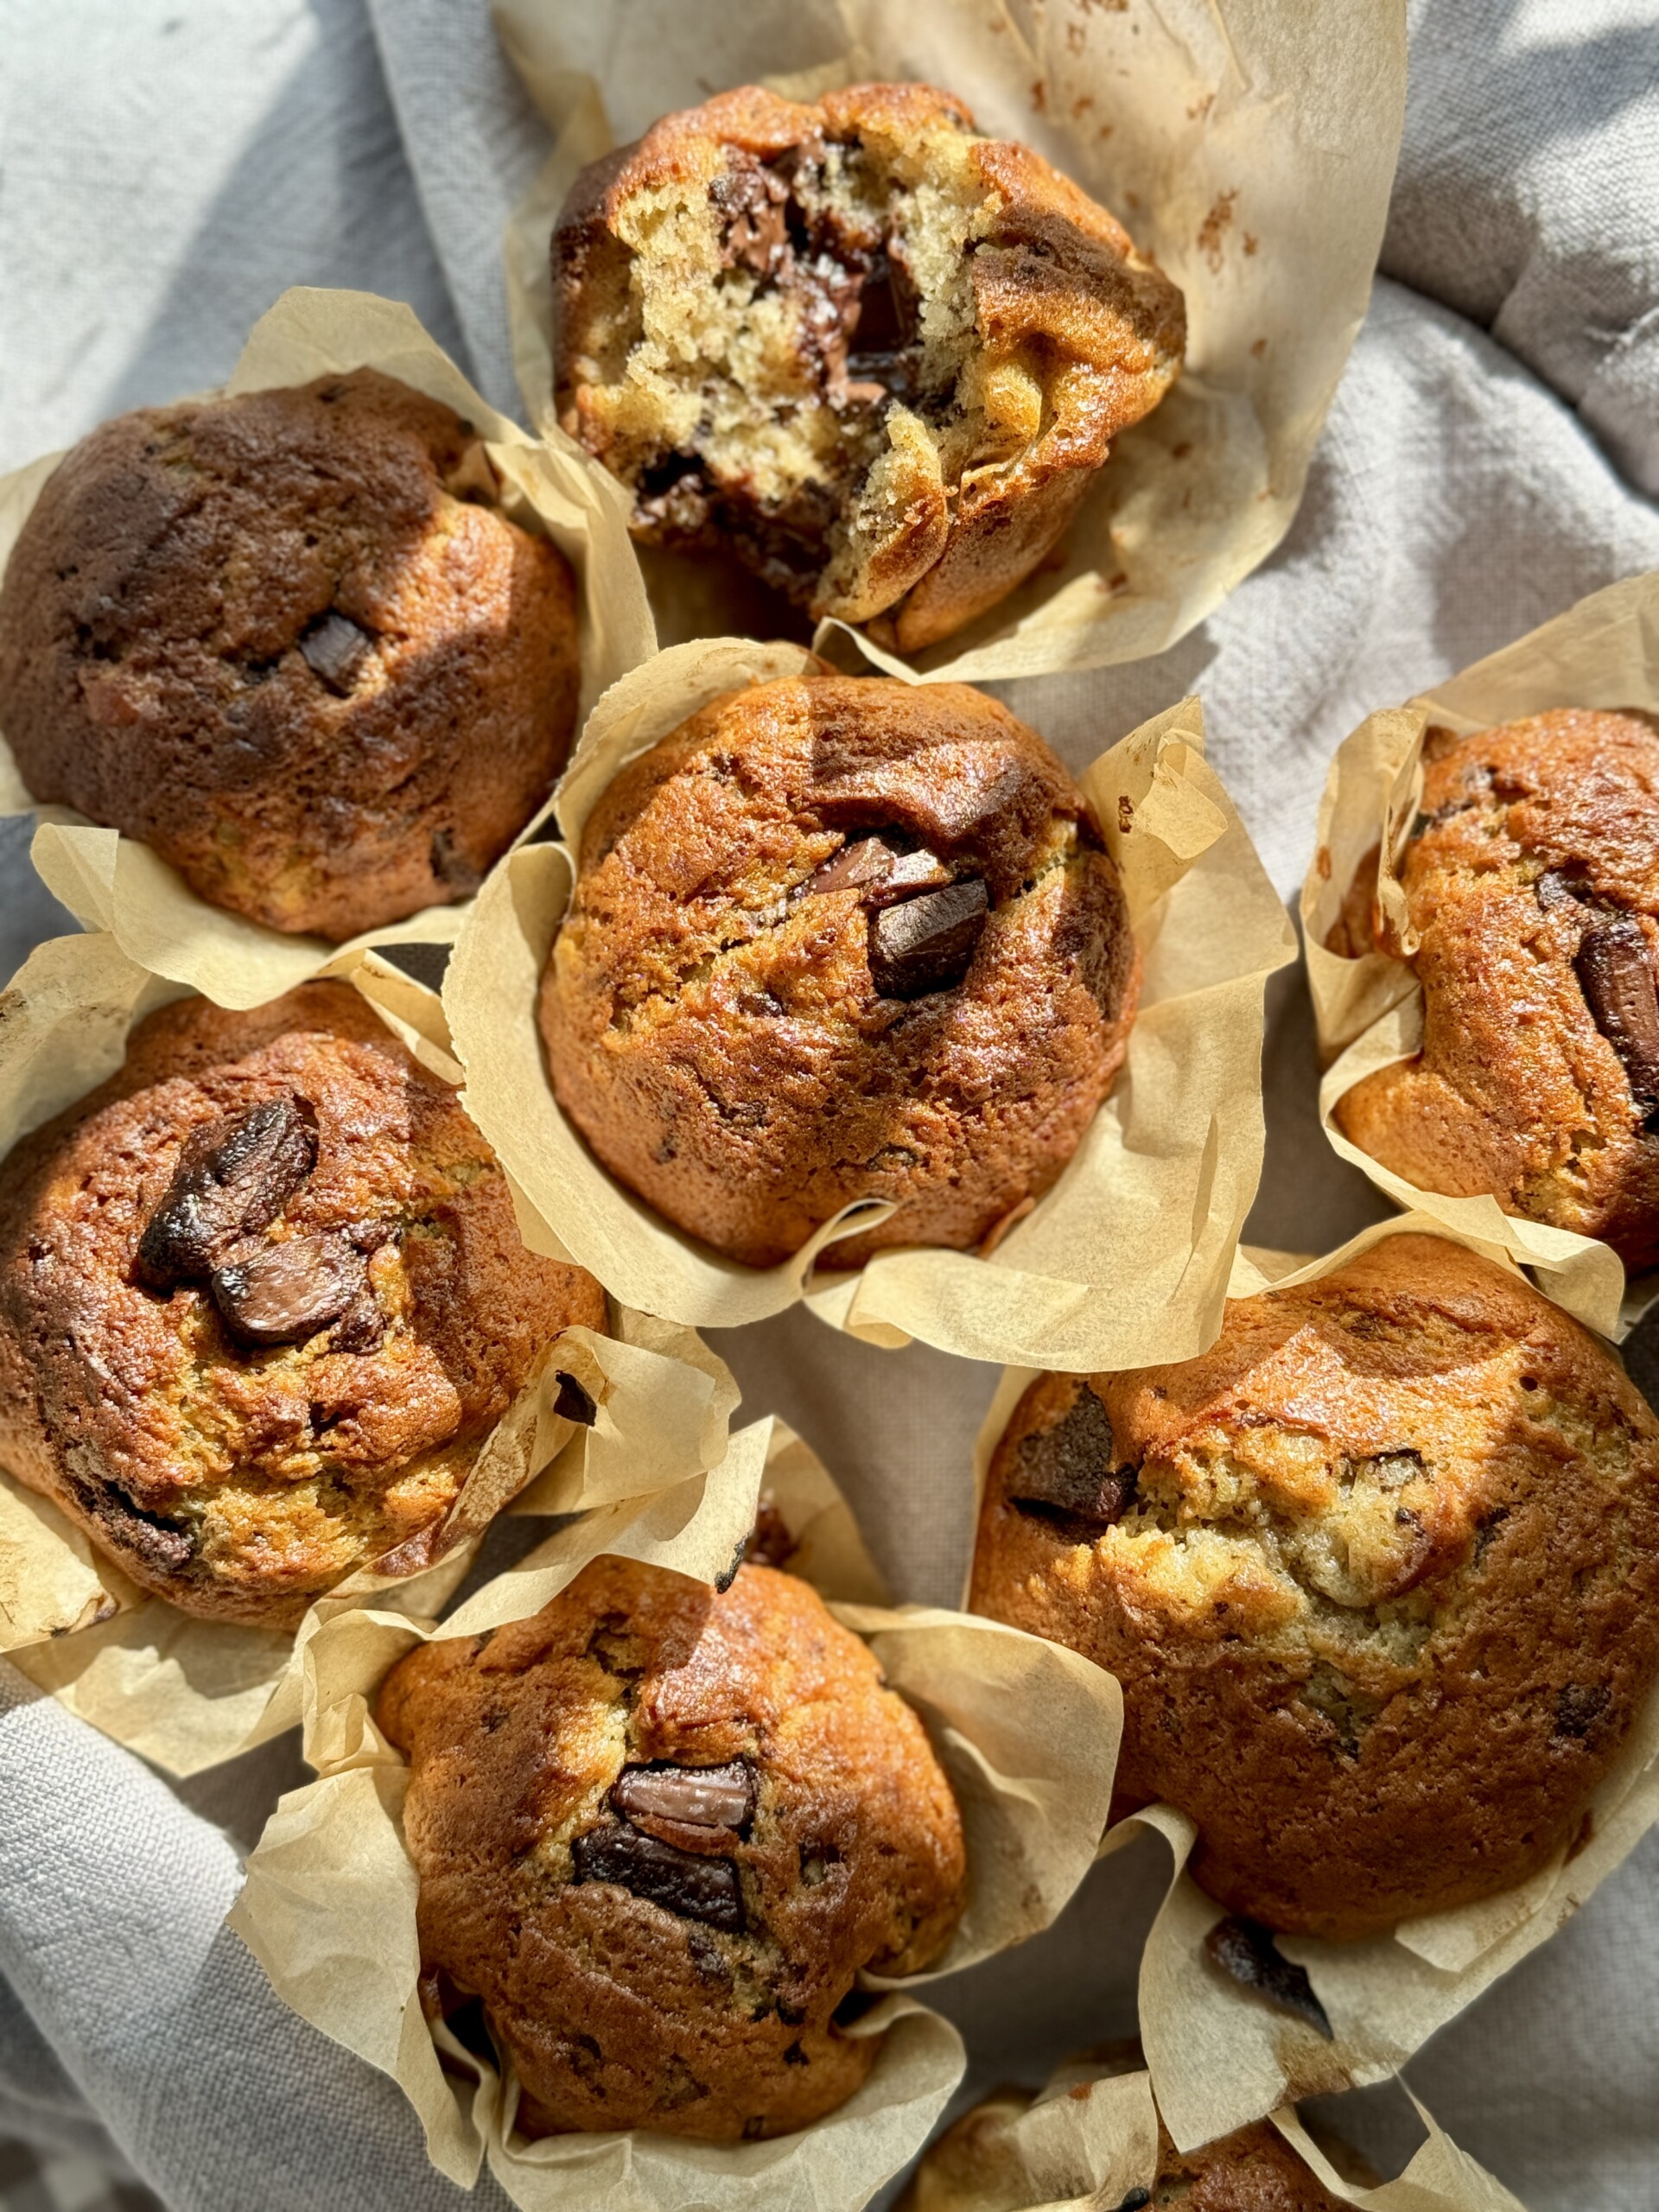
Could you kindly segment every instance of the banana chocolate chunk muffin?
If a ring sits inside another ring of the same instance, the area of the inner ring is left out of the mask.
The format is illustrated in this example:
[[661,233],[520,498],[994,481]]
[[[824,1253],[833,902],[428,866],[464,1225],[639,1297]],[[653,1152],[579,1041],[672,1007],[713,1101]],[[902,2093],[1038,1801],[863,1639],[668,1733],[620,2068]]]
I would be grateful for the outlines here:
[[1459,739],[1441,729],[1428,733],[1421,806],[1398,872],[1418,944],[1404,955],[1374,912],[1376,855],[1362,868],[1329,945],[1351,956],[1374,949],[1405,957],[1423,988],[1423,1039],[1416,1055],[1365,1077],[1337,1103],[1336,1123],[1355,1145],[1422,1189],[1459,1197],[1491,1192],[1504,1211],[1605,1240],[1634,1270],[1659,1264],[1659,1010],[1655,964],[1659,950],[1659,727],[1645,714],[1564,709]]
[[376,1718],[411,1764],[404,1827],[418,1876],[423,1992],[429,2013],[458,2012],[472,1998],[524,2087],[518,2123],[526,2133],[641,2128],[718,2140],[772,2137],[799,2128],[846,2102],[874,2065],[880,2037],[849,2038],[837,2019],[861,1969],[897,1976],[923,1969],[942,1953],[963,1910],[966,1873],[960,1814],[918,1719],[883,1682],[875,1658],[801,1580],[761,1565],[743,1565],[723,1592],[634,1561],[601,1558],[537,1616],[481,1637],[427,1643],[400,1662],[383,1687]]
[[1218,1342],[1196,1360],[1121,1374],[1042,1377],[1026,1392],[996,1450],[983,1503],[972,1584],[973,1608],[1077,1649],[1117,1676],[1125,1695],[1120,1808],[1166,1799],[1198,1824],[1193,1876],[1248,1927],[1219,1963],[1259,1985],[1274,1965],[1262,1929],[1349,1939],[1511,1887],[1585,1838],[1587,1802],[1618,1755],[1659,1673],[1659,1423],[1616,1361],[1586,1330],[1516,1277],[1446,1240],[1402,1233],[1319,1281],[1230,1302]]
[[897,1211],[881,1226],[829,1247],[825,1264],[855,1267],[883,1245],[980,1246],[1027,1211],[1062,1172],[1122,1064],[1138,994],[1141,963],[1118,878],[1083,793],[1046,744],[998,703],[963,686],[823,677],[772,683],[724,695],[624,768],[601,796],[582,836],[578,881],[541,987],[540,1022],[556,1096],[605,1166],[678,1227],[752,1266],[781,1262],[853,1199],[889,1199]]
[[441,1555],[442,1526],[489,1434],[567,1325],[606,1326],[605,1297],[590,1276],[524,1249],[503,1172],[449,1086],[422,1067],[349,985],[315,982],[251,1014],[228,1013],[197,998],[164,1007],[135,1028],[120,1071],[13,1150],[0,1190],[0,1463],[60,1506],[143,1587],[202,1618],[281,1628],[356,1567],[412,1573]]
[[570,747],[580,684],[573,574],[557,549],[506,518],[486,446],[451,409],[368,369],[305,385],[137,411],[107,422],[73,448],[48,480],[15,545],[0,591],[0,726],[35,801],[62,803],[148,845],[206,901],[279,930],[341,939],[467,895],[544,798]]
[[1185,345],[1184,300],[1108,213],[1024,145],[979,137],[963,103],[928,85],[859,85],[803,105],[748,86],[658,121],[643,138],[582,172],[561,213],[551,245],[557,316],[556,399],[561,423],[633,492],[635,535],[684,552],[726,549],[813,615],[881,623],[878,635],[906,652],[944,638],[1006,597],[1058,539],[1119,434],[1154,410],[1179,372]]
[[[1086,2152],[1079,2157],[1071,2129],[1045,2127],[1045,2107],[1066,2096],[1081,2094],[1103,2076],[1138,2071],[1143,2059],[1133,2044],[1085,2054],[1061,2068],[1039,2097],[1016,2087],[1001,2088],[963,2117],[929,2148],[899,2204],[899,2212],[1049,2212],[1060,2202],[1097,2208],[1102,2212],[1349,2212],[1349,2200],[1332,2196],[1269,2120],[1255,2123],[1183,2154],[1159,2118],[1156,2164],[1150,2179],[1115,2204],[1106,2203]],[[1373,2186],[1378,2179],[1347,2145],[1326,2137],[1320,2146],[1346,2177]]]

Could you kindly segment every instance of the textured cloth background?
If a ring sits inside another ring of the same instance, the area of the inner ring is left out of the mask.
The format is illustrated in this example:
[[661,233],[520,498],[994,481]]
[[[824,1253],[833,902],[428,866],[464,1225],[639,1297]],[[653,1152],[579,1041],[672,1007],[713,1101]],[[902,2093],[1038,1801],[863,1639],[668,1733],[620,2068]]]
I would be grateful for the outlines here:
[[[1376,294],[1286,544],[1201,630],[1154,663],[1002,688],[1012,703],[1077,763],[1190,689],[1204,695],[1212,751],[1287,897],[1300,879],[1328,753],[1366,710],[1405,697],[1620,575],[1659,562],[1659,23],[1652,0],[1416,0],[1407,137]],[[355,284],[409,300],[498,404],[515,412],[497,247],[505,213],[546,153],[544,133],[500,56],[478,0],[0,0],[0,467],[75,437],[107,413],[209,385],[226,372],[252,319],[289,283]],[[238,1853],[301,1770],[289,1741],[176,1791],[0,1670],[0,2130],[143,2179],[177,2212],[404,2212],[505,2202],[488,2180],[467,2200],[432,2174],[397,2093],[283,2012],[221,1918],[239,1880]],[[1535,2212],[1630,2212],[1659,2201],[1659,1839],[1650,1840],[1564,1932],[1444,2032],[1408,2069],[1418,2094]],[[844,1479],[887,1568],[907,1597],[954,1599],[968,1543],[967,1451],[995,1377],[923,1350],[882,1355],[795,1316],[721,1340],[755,1410],[785,1412]],[[1137,1948],[1167,1871],[1150,1846],[1101,1867],[1055,1931],[936,1993],[970,2037],[975,2082],[1039,2076],[1064,2050],[1132,2031]],[[1327,1248],[1379,1211],[1368,1185],[1333,1160],[1316,1130],[1309,1016],[1294,979],[1281,979],[1268,1027],[1269,1155],[1251,1235],[1281,1247]],[[27,872],[25,831],[0,824],[0,965],[67,924]],[[1341,2124],[1388,2160],[1412,2140],[1402,2099],[1389,2090],[1345,2102]],[[663,0],[609,0],[622,35]]]

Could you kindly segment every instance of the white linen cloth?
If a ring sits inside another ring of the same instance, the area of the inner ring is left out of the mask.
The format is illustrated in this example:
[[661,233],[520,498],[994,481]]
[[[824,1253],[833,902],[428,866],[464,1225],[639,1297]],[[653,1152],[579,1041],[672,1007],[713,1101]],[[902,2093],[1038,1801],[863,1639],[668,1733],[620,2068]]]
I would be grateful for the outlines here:
[[[1659,277],[1659,22],[1654,0],[1414,0],[1412,94],[1381,280],[1286,543],[1204,627],[1155,662],[1000,688],[1075,763],[1189,690],[1203,693],[1214,758],[1287,898],[1301,876],[1327,755],[1365,711],[1410,695],[1622,575],[1658,564]],[[203,387],[226,372],[252,318],[289,283],[352,283],[408,299],[498,404],[515,412],[497,247],[505,213],[546,152],[545,137],[474,0],[0,0],[0,466],[12,467],[121,408]],[[104,2152],[181,2212],[404,2212],[505,2202],[487,2177],[467,2200],[431,2171],[397,2091],[284,2012],[221,1918],[239,1880],[238,1851],[300,1772],[290,1739],[176,1791],[0,1669],[0,2132]],[[1441,2034],[1408,2069],[1412,2085],[1457,2139],[1541,2212],[1623,2212],[1659,2198],[1659,1838],[1649,1839],[1569,1927]],[[968,1449],[995,1377],[919,1348],[894,1356],[854,1345],[800,1313],[721,1340],[756,1411],[776,1407],[808,1433],[847,1484],[877,1550],[906,1597],[953,1600],[969,1537]],[[1166,1873],[1155,1849],[1144,1846],[1099,1869],[1057,1930],[931,1994],[968,2032],[977,2088],[1001,2076],[1039,2081],[1064,2050],[1132,2031],[1136,1950]],[[1370,1186],[1335,1161],[1318,1135],[1306,995],[1282,978],[1269,1023],[1269,1160],[1250,1234],[1279,1247],[1326,1249],[1380,1210]],[[0,962],[66,923],[27,873],[25,833],[0,824]],[[1346,2100],[1341,2124],[1386,2160],[1411,2139],[1401,2099]]]

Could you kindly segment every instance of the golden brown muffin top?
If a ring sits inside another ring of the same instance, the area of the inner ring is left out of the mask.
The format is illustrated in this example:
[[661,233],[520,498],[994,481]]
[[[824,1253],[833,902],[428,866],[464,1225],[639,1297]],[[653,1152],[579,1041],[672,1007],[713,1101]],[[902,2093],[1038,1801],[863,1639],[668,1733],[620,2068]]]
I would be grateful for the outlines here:
[[923,83],[856,85],[801,105],[749,86],[659,120],[643,138],[583,171],[561,213],[551,247],[559,321],[555,394],[562,424],[635,491],[638,533],[684,549],[724,546],[812,613],[860,621],[884,614],[887,641],[908,652],[950,633],[1004,596],[1048,551],[1117,435],[1154,407],[1179,372],[1185,338],[1181,293],[1139,254],[1117,220],[1025,145],[978,137],[962,102]]
[[448,1085],[420,1066],[353,988],[311,982],[251,1014],[181,999],[138,1025],[119,1072],[15,1148],[0,1191],[0,1449],[13,1473],[56,1500],[143,1585],[193,1613],[276,1626],[295,1619],[310,1597],[361,1565],[407,1573],[422,1565],[481,1444],[565,1325],[606,1326],[605,1297],[589,1276],[524,1249],[499,1165]]
[[499,486],[483,442],[449,408],[366,368],[309,384],[137,411],[105,423],[74,448],[47,481],[11,554],[0,594],[0,722],[35,799],[65,803],[150,845],[204,899],[282,930],[342,938],[470,893],[549,790],[573,734],[579,682],[575,582],[563,555],[498,511]]
[[1043,1377],[1026,1393],[996,1451],[984,1500],[973,1579],[973,1608],[1076,1648],[1120,1677],[1127,1711],[1117,1783],[1123,1808],[1167,1798],[1198,1825],[1194,1877],[1232,1911],[1275,1929],[1356,1937],[1511,1886],[1585,1837],[1586,1804],[1619,1750],[1659,1671],[1659,1423],[1613,1358],[1586,1332],[1519,1279],[1446,1240],[1402,1233],[1315,1281],[1230,1302],[1216,1345],[1193,1361],[1116,1375]]
[[[1633,1268],[1659,1261],[1659,1007],[1653,966],[1659,949],[1659,727],[1642,714],[1563,709],[1459,739],[1441,729],[1429,732],[1421,809],[1398,873],[1419,944],[1408,961],[1424,990],[1424,1037],[1420,1055],[1364,1079],[1338,1103],[1338,1122],[1355,1143],[1424,1189],[1462,1196],[1491,1191],[1504,1210],[1608,1240]],[[1353,955],[1372,948],[1375,855],[1351,886],[1330,947]]]
[[412,1652],[386,1679],[376,1719],[412,1764],[404,1826],[420,1878],[419,1932],[429,2003],[449,2010],[474,1994],[525,2088],[518,2123],[529,2133],[640,2126],[717,2140],[776,2135],[801,2126],[844,2101],[864,2079],[880,2040],[849,2040],[836,2018],[861,1969],[908,1974],[938,1957],[962,1913],[966,1878],[961,1821],[948,1783],[914,1713],[883,1684],[876,1659],[802,1580],[760,1565],[744,1565],[724,1592],[620,1559],[601,1558],[537,1617],[477,1638],[434,1641]]
[[1140,963],[1118,880],[1083,794],[1046,745],[999,704],[965,686],[817,677],[760,685],[719,698],[622,770],[599,798],[582,836],[579,880],[543,982],[539,1017],[556,1093],[603,1164],[676,1224],[751,1265],[782,1260],[855,1198],[899,1201],[888,1224],[830,1249],[832,1264],[856,1265],[884,1244],[977,1245],[1038,1198],[1059,1173],[1122,1063],[1138,990]]

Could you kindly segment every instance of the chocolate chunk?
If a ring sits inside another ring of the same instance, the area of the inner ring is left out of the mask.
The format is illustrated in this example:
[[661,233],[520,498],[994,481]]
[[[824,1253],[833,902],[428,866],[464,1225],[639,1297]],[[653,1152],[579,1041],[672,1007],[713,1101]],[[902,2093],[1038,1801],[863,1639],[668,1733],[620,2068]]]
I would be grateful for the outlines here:
[[709,196],[723,224],[721,257],[724,266],[741,264],[764,278],[775,275],[790,251],[785,211],[790,191],[785,180],[766,168],[752,156],[734,148],[728,149],[728,166],[711,181]]
[[330,1339],[330,1351],[361,1355],[377,1349],[385,1336],[387,1322],[372,1288],[366,1281],[334,1325]]
[[662,455],[642,469],[635,485],[633,521],[641,527],[667,527],[695,534],[708,521],[715,492],[699,454],[676,451]]
[[983,880],[972,877],[873,912],[868,927],[868,956],[872,979],[881,997],[906,1000],[957,985],[966,972],[988,912],[988,899]]
[[1554,1737],[1583,1741],[1592,1735],[1611,1702],[1611,1692],[1605,1684],[1575,1685],[1567,1683],[1557,1692]]
[[637,1897],[684,1916],[732,1933],[742,1933],[745,1923],[736,1870],[728,1861],[696,1857],[624,1825],[589,1832],[574,1840],[573,1855],[576,1881],[614,1883]]
[[366,1287],[365,1262],[345,1230],[334,1230],[243,1252],[212,1274],[209,1285],[230,1333],[246,1344],[257,1346],[303,1340],[344,1314]]
[[316,1116],[308,1100],[285,1094],[198,1129],[188,1139],[162,1202],[142,1234],[137,1256],[137,1276],[152,1287],[164,1289],[210,1274],[237,1241],[270,1224],[315,1170],[318,1148]]
[[1625,915],[1594,925],[1586,931],[1574,963],[1577,976],[1593,1020],[1624,1065],[1634,1100],[1648,1114],[1659,1108],[1659,1001],[1645,935],[1635,918]]
[[1114,1468],[1116,1446],[1103,1402],[1084,1383],[1068,1410],[1052,1427],[1021,1439],[1016,1449],[1017,1466],[1007,1483],[1006,1494],[1013,1503],[1106,1526],[1116,1521],[1135,1499],[1138,1470],[1131,1465]]
[[609,1795],[614,1810],[628,1818],[642,1816],[715,1829],[740,1830],[752,1815],[754,1782],[748,1768],[740,1760],[721,1765],[699,1769],[674,1766],[634,1767],[625,1770]]
[[596,1420],[597,1407],[594,1399],[575,1376],[560,1370],[556,1377],[559,1386],[554,1409],[558,1415],[582,1426],[592,1427]]
[[1211,1929],[1205,1939],[1205,1950],[1211,1961],[1243,1987],[1260,1996],[1268,2003],[1303,2020],[1326,2041],[1333,2040],[1333,2031],[1327,2014],[1314,1993],[1305,1968],[1285,1959],[1277,1949],[1272,1931],[1258,1923],[1230,1915]]
[[906,852],[883,836],[873,836],[849,844],[818,868],[804,886],[808,893],[820,893],[851,888],[860,890],[868,906],[883,906],[910,896],[914,892],[948,886],[952,880],[946,864],[925,847]]
[[373,639],[355,621],[333,608],[309,626],[299,640],[299,649],[307,664],[328,690],[343,697],[350,693],[372,648]]

